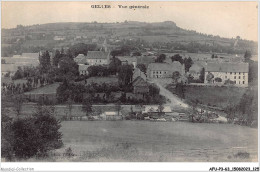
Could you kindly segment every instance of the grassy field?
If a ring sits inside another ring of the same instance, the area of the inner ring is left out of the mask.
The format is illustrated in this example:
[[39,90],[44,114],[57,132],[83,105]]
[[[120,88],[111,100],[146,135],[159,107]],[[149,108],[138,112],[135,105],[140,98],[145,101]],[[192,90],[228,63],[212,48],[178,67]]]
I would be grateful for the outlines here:
[[[138,121],[67,121],[62,123],[61,131],[63,134],[64,147],[56,152],[57,157],[52,158],[55,161],[67,161],[66,157],[60,157],[66,148],[70,147],[75,155],[68,161],[157,161],[177,161],[196,162],[203,161],[207,162],[226,161],[257,161],[257,129],[250,128],[236,125],[226,124],[200,124],[181,122],[160,122]],[[249,157],[238,156],[239,151],[241,153],[249,153]]]
[[56,90],[59,86],[59,83],[55,83],[53,84],[47,85],[43,87],[40,87],[31,91],[24,93],[27,94],[56,94]]
[[8,83],[6,84],[10,83],[19,84],[19,83],[22,84],[27,82],[27,80],[26,79],[22,79],[12,80],[11,78],[7,77],[1,77],[1,82],[4,83]]
[[189,86],[185,88],[185,99],[189,101],[198,99],[202,104],[208,105],[209,103],[211,106],[214,105],[218,107],[224,108],[225,107],[229,104],[238,104],[241,98],[246,90],[245,88],[231,87],[200,87],[194,86],[196,87],[190,86]]
[[[104,83],[111,84],[118,84],[118,78],[116,77],[91,77],[87,79],[87,83],[89,84],[93,82],[94,83],[100,84]],[[83,83],[84,83],[84,81],[80,81]]]

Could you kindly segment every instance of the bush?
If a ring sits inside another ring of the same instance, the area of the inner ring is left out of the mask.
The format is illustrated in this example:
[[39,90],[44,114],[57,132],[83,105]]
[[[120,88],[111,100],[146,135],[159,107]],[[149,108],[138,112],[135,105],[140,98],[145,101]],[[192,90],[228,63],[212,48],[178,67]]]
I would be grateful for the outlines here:
[[[14,157],[18,159],[26,159],[30,158],[34,156],[39,157],[47,156],[47,152],[51,150],[59,148],[63,145],[61,138],[62,134],[58,131],[60,127],[59,121],[54,117],[52,108],[46,107],[38,106],[37,110],[34,115],[34,116],[26,118],[19,118],[12,122],[10,126],[10,132],[11,138],[5,140],[5,145],[8,145],[8,150],[13,153]],[[3,152],[2,157],[10,159],[10,155]]]

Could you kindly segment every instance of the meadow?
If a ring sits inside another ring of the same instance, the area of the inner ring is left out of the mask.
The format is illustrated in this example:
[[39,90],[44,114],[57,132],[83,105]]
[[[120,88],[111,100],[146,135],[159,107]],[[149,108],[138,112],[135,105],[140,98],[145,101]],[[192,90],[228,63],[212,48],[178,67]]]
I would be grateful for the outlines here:
[[60,130],[63,134],[64,147],[55,152],[56,155],[61,155],[69,146],[75,156],[69,157],[58,156],[48,160],[51,161],[132,161],[139,162],[148,161],[195,162],[210,162],[257,161],[257,129],[237,125],[227,124],[187,123],[189,122],[160,122],[138,121],[64,121]]

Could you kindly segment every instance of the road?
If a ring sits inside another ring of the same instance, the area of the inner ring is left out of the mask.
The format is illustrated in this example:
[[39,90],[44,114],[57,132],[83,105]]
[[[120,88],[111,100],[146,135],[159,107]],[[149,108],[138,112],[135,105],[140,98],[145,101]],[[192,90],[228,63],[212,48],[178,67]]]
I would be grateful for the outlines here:
[[169,105],[170,106],[174,109],[178,108],[179,109],[185,109],[189,108],[189,105],[187,104],[179,98],[164,87],[165,84],[164,83],[159,81],[160,80],[151,80],[148,82],[156,84],[160,89],[160,94],[165,97],[166,97],[167,101],[165,105]]

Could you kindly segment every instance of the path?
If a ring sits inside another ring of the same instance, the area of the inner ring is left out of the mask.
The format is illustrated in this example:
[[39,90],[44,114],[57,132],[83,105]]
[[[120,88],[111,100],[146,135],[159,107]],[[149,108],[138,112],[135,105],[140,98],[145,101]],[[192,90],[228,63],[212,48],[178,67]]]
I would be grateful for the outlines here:
[[159,81],[160,80],[151,80],[148,82],[156,84],[160,89],[160,94],[165,97],[166,97],[167,100],[170,100],[165,104],[171,106],[173,108],[177,108],[186,109],[190,106],[187,104],[179,98],[164,87],[165,84],[164,83]]

